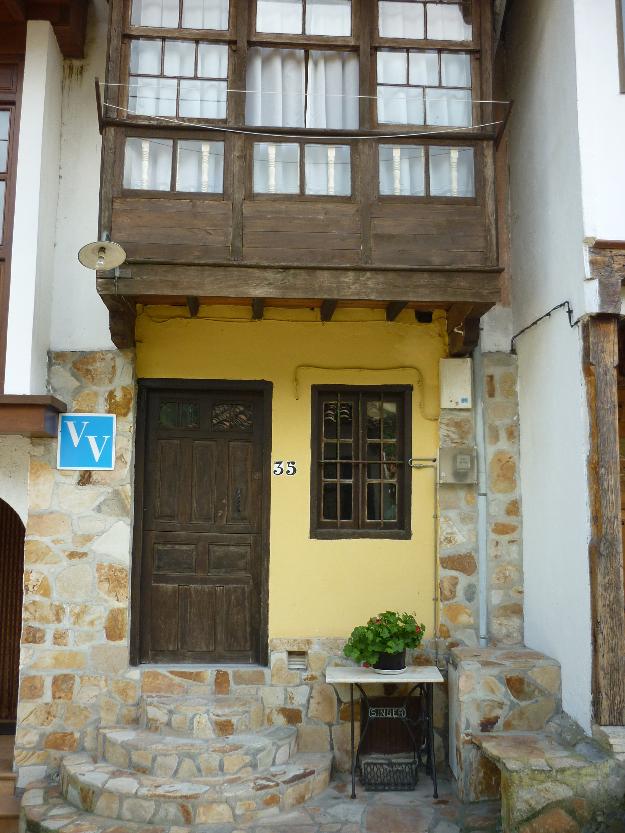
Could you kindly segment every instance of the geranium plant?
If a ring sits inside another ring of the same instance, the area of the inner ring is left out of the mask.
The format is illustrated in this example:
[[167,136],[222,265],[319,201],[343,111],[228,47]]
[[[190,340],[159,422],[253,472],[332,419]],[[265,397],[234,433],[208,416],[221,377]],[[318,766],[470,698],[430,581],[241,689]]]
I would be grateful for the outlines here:
[[366,625],[354,628],[344,648],[344,654],[356,662],[370,667],[377,663],[381,653],[393,654],[400,653],[407,649],[415,648],[421,643],[425,630],[425,626],[417,622],[412,614],[387,611],[370,618]]

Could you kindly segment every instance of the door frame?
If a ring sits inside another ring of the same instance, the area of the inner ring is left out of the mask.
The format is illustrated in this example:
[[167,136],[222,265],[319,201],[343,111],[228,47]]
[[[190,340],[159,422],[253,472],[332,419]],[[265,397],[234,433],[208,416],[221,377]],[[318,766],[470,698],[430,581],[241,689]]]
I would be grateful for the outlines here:
[[260,600],[261,604],[258,654],[260,665],[268,666],[268,619],[270,540],[271,476],[273,383],[268,381],[165,378],[142,378],[137,380],[137,399],[134,478],[134,509],[130,596],[130,666],[140,666],[140,627],[141,573],[143,541],[144,483],[145,485],[148,399],[149,392],[158,390],[187,391],[235,391],[260,393],[262,397],[263,429],[262,438],[262,471],[261,544],[263,555],[261,570]]

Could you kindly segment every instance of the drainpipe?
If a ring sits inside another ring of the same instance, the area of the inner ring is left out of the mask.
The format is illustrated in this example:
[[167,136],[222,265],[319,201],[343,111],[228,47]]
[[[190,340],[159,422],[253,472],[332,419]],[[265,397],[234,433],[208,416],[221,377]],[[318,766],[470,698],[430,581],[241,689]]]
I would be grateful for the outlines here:
[[479,603],[479,641],[481,648],[488,645],[488,557],[487,514],[488,510],[487,499],[487,484],[485,440],[483,366],[482,355],[479,345],[473,356],[473,384],[475,395],[475,430],[477,457],[478,486],[477,505],[477,552],[479,587],[478,593]]

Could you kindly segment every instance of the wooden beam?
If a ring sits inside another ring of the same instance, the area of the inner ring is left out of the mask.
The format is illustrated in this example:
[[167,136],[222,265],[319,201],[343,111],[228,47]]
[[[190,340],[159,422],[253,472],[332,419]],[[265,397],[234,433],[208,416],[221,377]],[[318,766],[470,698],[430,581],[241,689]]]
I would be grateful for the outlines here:
[[321,302],[320,313],[321,321],[326,322],[330,322],[338,305],[338,301],[334,299],[326,299]]
[[33,437],[56,437],[58,426],[58,414],[68,411],[64,402],[51,395],[0,395],[0,435],[19,435]]
[[195,296],[186,296],[186,304],[189,311],[190,316],[194,318],[197,317],[199,311],[200,305],[199,299]]
[[481,316],[488,310],[488,306],[477,304],[453,304],[447,312],[447,327],[449,356],[454,357],[469,357],[479,342]]
[[622,659],[625,642],[625,603],[623,573],[617,384],[618,346],[618,316],[595,316],[583,323],[584,366],[590,429],[590,453],[588,459],[588,474],[591,516],[591,537],[589,549],[593,643],[593,670],[592,677],[594,720],[600,725],[625,726],[625,678]]
[[394,321],[407,305],[407,302],[403,301],[395,301],[388,304],[386,308],[386,320],[390,322]]
[[[471,303],[493,306],[500,298],[499,268],[436,270],[287,268],[236,265],[220,266],[169,265],[145,263],[130,263],[124,267],[125,278],[120,276],[117,285],[120,294],[144,299],[148,304],[150,296],[177,298],[192,294],[199,297],[252,298],[333,298],[339,300],[395,301],[444,304]],[[113,292],[113,281],[98,279],[98,291],[103,295]]]
[[112,341],[118,349],[124,349],[134,347],[135,343],[135,333],[136,311],[134,299],[129,299],[125,297],[112,295],[103,296],[103,300],[109,310],[109,327]]
[[253,298],[252,301],[252,320],[262,320],[264,314],[265,300],[262,298]]

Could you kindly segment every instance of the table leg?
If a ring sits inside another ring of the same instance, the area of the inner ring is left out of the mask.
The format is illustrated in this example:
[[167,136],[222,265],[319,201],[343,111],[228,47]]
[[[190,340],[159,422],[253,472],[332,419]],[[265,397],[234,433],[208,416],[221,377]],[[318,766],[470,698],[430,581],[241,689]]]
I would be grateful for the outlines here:
[[433,797],[438,799],[437,776],[434,741],[433,718],[433,685],[429,683],[425,685],[426,690],[427,714],[428,748],[428,755],[434,789]]
[[355,742],[355,728],[354,705],[354,685],[350,683],[350,717],[351,739],[351,762],[352,784],[352,789],[351,798],[356,799],[356,765]]

